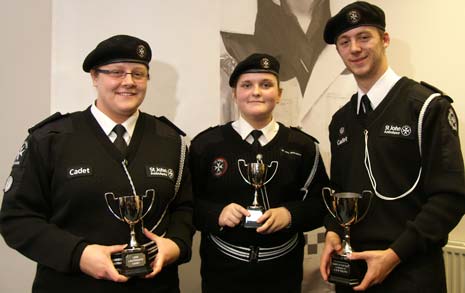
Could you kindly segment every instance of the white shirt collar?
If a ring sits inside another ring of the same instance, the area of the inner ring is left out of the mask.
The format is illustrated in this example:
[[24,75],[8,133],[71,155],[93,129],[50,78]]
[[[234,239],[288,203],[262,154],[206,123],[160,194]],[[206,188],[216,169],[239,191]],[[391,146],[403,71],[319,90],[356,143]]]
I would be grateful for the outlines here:
[[[233,129],[240,135],[242,139],[247,141],[249,143],[253,143],[253,138],[250,134],[254,129],[241,115],[238,120],[234,121],[232,124]],[[259,139],[260,144],[263,146],[270,142],[276,135],[279,129],[279,125],[274,118],[266,126],[261,129],[257,129],[262,131],[263,135]]]
[[[90,110],[92,114],[104,132],[113,142],[116,137],[116,135],[113,131],[114,126],[118,123],[115,122],[105,114],[101,110],[96,107],[95,103],[93,103]],[[133,135],[136,123],[139,116],[139,112],[138,110],[121,124],[125,127],[126,131],[124,138],[128,145]]]
[[[366,94],[368,96],[372,106],[373,110],[379,105],[386,96],[393,86],[399,81],[401,77],[396,74],[392,69],[393,68],[388,67],[386,71],[376,82]],[[359,87],[358,90],[357,113],[358,115],[358,109],[360,109],[360,105],[361,97],[365,94]]]

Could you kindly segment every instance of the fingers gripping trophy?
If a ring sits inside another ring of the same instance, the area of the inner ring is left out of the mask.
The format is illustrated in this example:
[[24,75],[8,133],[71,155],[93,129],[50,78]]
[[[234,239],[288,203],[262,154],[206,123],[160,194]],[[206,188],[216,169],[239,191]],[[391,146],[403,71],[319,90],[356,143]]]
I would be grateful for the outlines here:
[[359,222],[365,217],[370,207],[373,194],[371,191],[365,190],[361,194],[349,192],[334,193],[330,188],[324,187],[322,192],[324,202],[329,212],[344,229],[344,237],[342,243],[343,250],[341,255],[334,254],[331,258],[330,272],[328,280],[331,282],[351,286],[355,286],[360,284],[366,270],[366,264],[363,260],[351,261],[348,257],[353,251],[350,242],[350,227]]
[[[264,213],[264,211],[270,208],[265,186],[268,183],[272,180],[276,173],[278,168],[278,161],[273,161],[267,166],[263,161],[263,154],[257,154],[256,158],[256,162],[248,163],[248,164],[242,159],[238,159],[238,166],[239,172],[244,181],[254,187],[254,196],[252,204],[246,208],[251,216],[246,217],[242,225],[246,228],[258,228],[261,224],[257,223],[258,218]],[[272,170],[270,178],[266,179],[269,170]],[[262,206],[259,202],[259,192],[261,195],[261,200],[263,204]]]
[[[117,260],[112,256],[115,266],[121,262],[121,266],[118,269],[121,274],[129,277],[138,276],[144,276],[153,271],[149,261],[148,253],[145,247],[139,244],[136,238],[136,234],[135,225],[140,222],[148,213],[152,208],[155,198],[155,190],[153,189],[146,190],[145,195],[138,195],[135,190],[132,180],[127,170],[124,161],[123,166],[127,174],[133,190],[133,195],[123,196],[116,197],[114,193],[110,192],[105,193],[105,198],[107,206],[112,214],[120,221],[125,222],[129,225],[130,237],[128,247],[121,252],[121,261]],[[117,201],[118,212],[115,212],[111,202]],[[144,213],[144,199],[150,203],[148,205]]]

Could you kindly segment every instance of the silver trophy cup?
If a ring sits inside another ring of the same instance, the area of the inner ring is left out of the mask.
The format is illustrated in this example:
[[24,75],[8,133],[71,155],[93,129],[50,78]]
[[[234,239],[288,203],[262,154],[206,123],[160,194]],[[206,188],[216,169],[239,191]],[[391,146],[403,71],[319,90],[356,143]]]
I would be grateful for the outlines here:
[[[153,189],[149,189],[144,196],[136,195],[116,197],[112,192],[105,193],[105,197],[106,203],[111,213],[119,220],[128,223],[130,230],[130,238],[128,247],[121,252],[121,268],[119,269],[120,273],[128,277],[137,276],[143,276],[151,272],[152,269],[148,261],[147,252],[144,246],[139,245],[136,239],[135,225],[141,221],[145,217],[152,207],[155,199],[155,192]],[[119,208],[119,213],[115,212],[110,204],[110,200],[116,201]],[[148,198],[149,203],[145,213],[144,211],[144,198]]]
[[322,189],[324,202],[329,212],[344,229],[344,237],[342,243],[343,250],[341,255],[332,255],[331,260],[330,272],[328,280],[331,282],[351,286],[358,285],[363,277],[366,270],[366,263],[363,261],[352,261],[347,258],[353,251],[350,242],[350,226],[359,222],[365,217],[370,207],[373,194],[371,191],[365,190],[361,194],[350,192],[335,193],[329,188],[326,187]]
[[[262,195],[262,200],[268,209],[269,207],[268,200],[266,195],[266,191],[263,193],[263,188],[275,175],[277,171],[278,167],[278,161],[272,161],[269,166],[262,162],[263,157],[260,153],[256,157],[257,161],[252,163],[247,164],[243,159],[238,159],[238,166],[239,172],[244,181],[249,184],[253,186],[255,190],[252,205],[248,206],[247,209],[251,216],[246,217],[242,225],[246,228],[256,228],[260,226],[257,222],[258,218],[264,213],[265,207],[258,203],[258,196],[259,190]],[[274,169],[269,179],[266,179],[268,170],[273,168]],[[245,168],[245,172],[241,170]],[[244,172],[246,175],[245,177]]]

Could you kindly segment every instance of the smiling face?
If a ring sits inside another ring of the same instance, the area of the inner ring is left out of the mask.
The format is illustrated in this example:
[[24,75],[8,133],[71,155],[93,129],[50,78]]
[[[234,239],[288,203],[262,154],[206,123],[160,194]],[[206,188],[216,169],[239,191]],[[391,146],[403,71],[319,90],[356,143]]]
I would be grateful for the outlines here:
[[346,66],[354,75],[355,78],[360,85],[361,83],[370,87],[384,74],[388,67],[387,59],[385,51],[389,44],[390,40],[388,33],[382,31],[372,26],[362,26],[350,30],[337,37],[336,44],[338,52]]
[[277,77],[273,74],[269,73],[243,73],[238,80],[236,86],[233,90],[233,96],[243,118],[256,129],[264,128],[272,119],[272,112],[276,105],[281,101],[282,89],[280,89]]
[[[109,74],[98,72],[93,69],[91,73],[93,84],[97,91],[96,107],[114,121],[118,123],[122,123],[134,113],[135,113],[143,101],[146,93],[148,79],[146,78],[135,80],[131,74],[127,74],[122,78],[114,77]],[[148,69],[145,65],[137,63],[116,63],[104,65],[98,68],[102,70],[147,73]]]

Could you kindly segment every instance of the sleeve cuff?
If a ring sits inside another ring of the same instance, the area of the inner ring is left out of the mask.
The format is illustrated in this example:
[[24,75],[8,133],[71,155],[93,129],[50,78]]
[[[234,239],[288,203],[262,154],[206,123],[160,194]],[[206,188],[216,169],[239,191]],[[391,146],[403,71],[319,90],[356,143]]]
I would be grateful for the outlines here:
[[423,247],[421,238],[417,234],[410,230],[405,230],[400,236],[390,247],[397,254],[401,261],[405,261],[411,256],[421,251],[426,251],[425,247]]
[[180,249],[180,253],[179,258],[174,263],[178,265],[190,261],[191,257],[191,250],[181,239],[177,238],[170,238],[179,248]]
[[75,248],[72,256],[71,265],[71,271],[74,272],[80,272],[80,261],[82,254],[84,250],[89,244],[83,241],[84,242],[80,242]]

